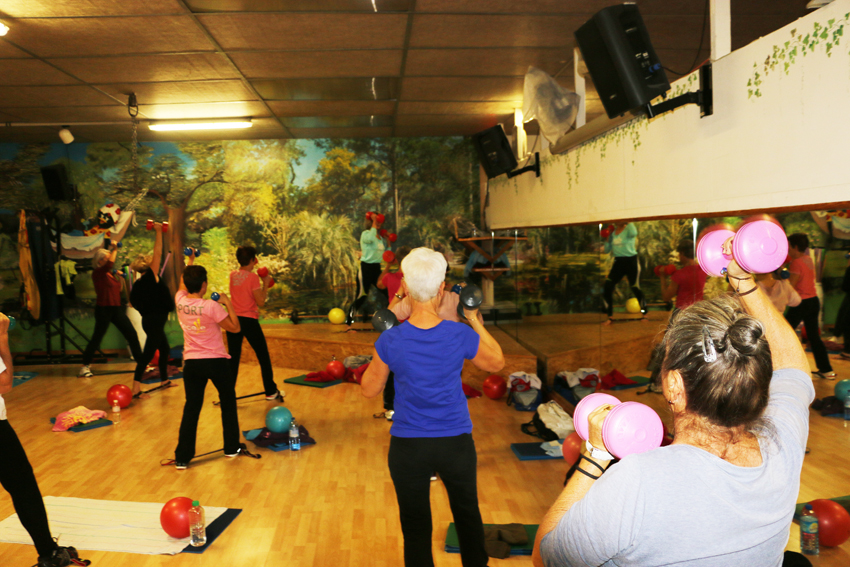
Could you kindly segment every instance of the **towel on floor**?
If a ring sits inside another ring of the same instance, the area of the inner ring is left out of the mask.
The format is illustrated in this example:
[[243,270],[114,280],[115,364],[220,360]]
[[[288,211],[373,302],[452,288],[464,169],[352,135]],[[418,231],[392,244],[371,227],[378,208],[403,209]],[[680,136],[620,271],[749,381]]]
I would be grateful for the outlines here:
[[489,557],[504,559],[511,555],[511,545],[526,545],[528,542],[528,535],[523,525],[518,523],[498,525],[500,524],[489,525],[484,526],[485,544],[485,549]]

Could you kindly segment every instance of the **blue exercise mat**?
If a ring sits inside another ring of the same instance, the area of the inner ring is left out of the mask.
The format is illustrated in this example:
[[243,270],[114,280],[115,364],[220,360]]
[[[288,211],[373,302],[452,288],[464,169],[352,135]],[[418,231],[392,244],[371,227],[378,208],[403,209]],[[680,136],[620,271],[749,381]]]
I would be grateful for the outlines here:
[[[69,428],[68,430],[75,433],[99,428],[113,425],[113,423],[110,419],[102,418],[88,423],[82,424],[78,424]],[[50,420],[51,424],[55,424],[57,418],[53,417]]]
[[[528,443],[511,443],[511,449],[520,461],[563,459],[563,456],[549,456],[540,445],[544,442],[532,442]],[[563,440],[558,440],[559,444],[563,444]]]
[[28,381],[37,376],[38,376],[38,372],[19,371],[15,371],[13,378],[13,387],[18,386]]
[[183,549],[182,553],[187,553],[200,554],[207,550],[221,533],[233,522],[237,516],[241,513],[242,509],[228,509],[224,513],[213,521],[210,525],[206,527],[206,533],[207,541],[205,545],[197,547],[189,545]]

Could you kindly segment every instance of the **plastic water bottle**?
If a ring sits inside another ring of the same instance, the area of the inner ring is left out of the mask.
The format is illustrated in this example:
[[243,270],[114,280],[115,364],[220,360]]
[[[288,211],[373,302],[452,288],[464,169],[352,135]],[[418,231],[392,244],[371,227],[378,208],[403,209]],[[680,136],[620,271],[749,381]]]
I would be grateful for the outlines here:
[[121,409],[117,401],[113,401],[112,410],[112,421],[114,425],[120,423],[121,417],[120,413]]
[[850,421],[850,394],[848,394],[844,401],[844,417],[845,421]]
[[801,514],[800,521],[800,546],[802,554],[811,555],[819,555],[819,532],[818,521],[811,504],[806,504]]
[[300,440],[300,432],[297,424],[295,419],[292,419],[289,431],[289,436],[290,450],[295,451],[299,451],[301,443]]
[[200,506],[199,501],[194,500],[188,513],[190,526],[191,546],[200,547],[206,544],[207,541],[205,529],[205,515],[203,507]]

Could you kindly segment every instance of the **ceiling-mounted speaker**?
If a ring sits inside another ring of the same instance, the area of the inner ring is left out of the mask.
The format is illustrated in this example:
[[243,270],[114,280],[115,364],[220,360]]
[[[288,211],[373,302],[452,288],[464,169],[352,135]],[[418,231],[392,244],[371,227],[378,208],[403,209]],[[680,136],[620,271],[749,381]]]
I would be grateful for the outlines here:
[[671,88],[660,61],[651,44],[650,38],[636,4],[623,4],[605,8],[596,14],[574,33],[590,75],[609,118],[613,118],[645,106],[656,97],[664,94]]
[[54,201],[74,201],[73,187],[68,184],[66,170],[63,163],[59,163],[40,168],[43,181],[45,187],[49,198]]
[[512,172],[518,165],[502,126],[497,125],[472,136],[472,141],[476,149],[480,161],[488,178],[493,178],[505,173]]

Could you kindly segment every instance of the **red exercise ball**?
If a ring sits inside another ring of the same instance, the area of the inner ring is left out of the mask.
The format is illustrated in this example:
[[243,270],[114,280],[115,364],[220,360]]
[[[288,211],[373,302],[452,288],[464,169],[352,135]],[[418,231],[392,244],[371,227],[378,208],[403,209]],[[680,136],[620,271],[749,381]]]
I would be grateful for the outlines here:
[[190,526],[188,513],[192,505],[192,499],[187,497],[175,497],[167,502],[163,507],[160,514],[160,520],[163,530],[170,536],[177,539],[181,539],[189,537],[190,533]]
[[395,255],[392,250],[388,250],[384,252],[382,257],[384,262],[391,264],[395,261]]
[[810,502],[814,511],[818,521],[819,541],[821,545],[828,547],[835,547],[840,545],[846,541],[850,535],[850,513],[842,506],[835,501],[824,499],[820,499]]
[[116,384],[109,388],[106,397],[109,404],[111,406],[117,402],[120,408],[127,408],[130,404],[132,400],[132,391],[128,386],[121,384]]
[[326,372],[327,372],[336,379],[342,379],[345,374],[346,369],[344,365],[341,361],[333,360],[327,364],[326,368]]
[[579,459],[583,443],[581,438],[577,432],[574,432],[564,439],[563,446],[563,456],[565,461],[571,466]]
[[485,395],[490,398],[496,400],[501,398],[505,393],[507,389],[507,385],[504,379],[500,375],[493,374],[484,380],[482,388]]

